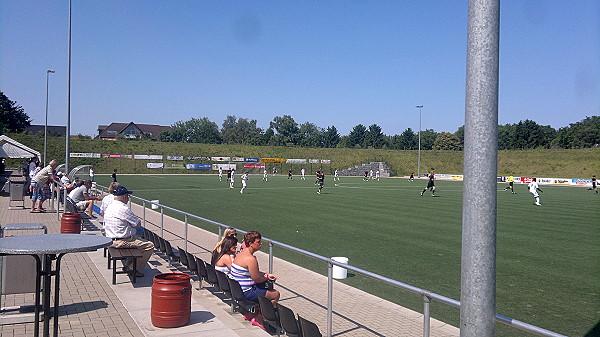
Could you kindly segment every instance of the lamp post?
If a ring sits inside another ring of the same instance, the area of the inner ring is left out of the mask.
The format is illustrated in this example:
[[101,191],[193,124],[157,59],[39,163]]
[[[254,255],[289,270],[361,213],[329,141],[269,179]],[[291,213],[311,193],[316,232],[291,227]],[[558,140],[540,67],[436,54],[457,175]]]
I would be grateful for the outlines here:
[[71,102],[71,16],[72,2],[73,1],[69,0],[68,17],[68,64],[67,103],[66,131],[66,139],[65,168],[65,172],[67,175],[70,171],[70,124]]
[[418,105],[415,107],[419,109],[419,124],[418,143],[418,179],[420,179],[420,171],[421,147],[421,113],[423,106],[424,105]]
[[52,73],[56,73],[54,72],[56,71],[48,69],[50,70],[47,70],[46,83],[46,100],[45,119],[44,140],[44,155],[43,159],[44,167],[46,166],[47,162],[47,136],[48,116],[48,101],[49,93],[48,89],[49,85],[49,74]]

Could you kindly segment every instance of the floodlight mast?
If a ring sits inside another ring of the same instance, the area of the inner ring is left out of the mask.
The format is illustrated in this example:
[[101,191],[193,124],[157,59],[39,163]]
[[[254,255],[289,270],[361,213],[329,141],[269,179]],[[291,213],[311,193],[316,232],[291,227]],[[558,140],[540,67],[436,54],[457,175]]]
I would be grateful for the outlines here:
[[71,29],[72,31],[71,23],[72,1],[73,0],[69,0],[68,17],[68,73],[67,104],[66,129],[66,140],[65,167],[65,171],[67,175],[70,170],[70,123],[71,101],[71,39]]
[[417,178],[420,179],[421,173],[420,175],[421,151],[421,121],[422,111],[423,105],[418,105],[415,107],[419,109],[419,124],[418,143],[418,174]]
[[49,89],[48,91],[49,83],[49,74],[51,73],[55,73],[55,71],[50,69],[48,71],[47,69],[46,84],[46,97],[45,118],[44,139],[44,152],[43,163],[44,167],[46,166],[47,162],[47,135],[48,117],[48,113]]
[[465,113],[464,162],[464,182],[462,212],[461,296],[460,301],[460,337],[495,337],[496,281],[496,236],[497,192],[498,122],[499,45],[500,25],[500,0],[468,0],[468,22]]

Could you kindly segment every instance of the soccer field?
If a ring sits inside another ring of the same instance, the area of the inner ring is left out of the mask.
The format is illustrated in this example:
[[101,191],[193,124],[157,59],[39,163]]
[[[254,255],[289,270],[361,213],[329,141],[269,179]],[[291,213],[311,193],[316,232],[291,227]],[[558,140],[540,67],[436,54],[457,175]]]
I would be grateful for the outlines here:
[[[119,175],[119,181],[143,199],[159,199],[162,204],[245,230],[258,230],[266,237],[325,256],[347,256],[352,265],[455,299],[460,300],[460,279],[462,182],[436,181],[436,198],[427,191],[422,198],[419,194],[426,184],[426,180],[411,182],[405,179],[390,178],[366,182],[356,177],[342,177],[335,187],[331,176],[327,176],[323,193],[318,196],[314,177],[288,179],[284,176],[270,176],[268,182],[261,181],[263,176],[253,175],[243,195],[239,193],[240,183],[238,174],[234,190],[213,175]],[[502,190],[505,185],[498,185],[497,242],[497,313],[570,336],[582,336],[596,324],[599,316],[599,288],[600,196],[583,188],[542,186],[541,207],[533,205],[533,198],[524,185],[515,185],[516,195]],[[350,274],[344,282],[422,313],[421,297],[391,287],[362,276]],[[326,275],[326,265],[276,248],[274,254]],[[458,310],[432,301],[432,316],[458,326]],[[499,325],[498,336],[528,336],[514,329]],[[109,183],[109,176],[99,176],[96,181],[105,186]],[[200,226],[215,231],[214,227]]]

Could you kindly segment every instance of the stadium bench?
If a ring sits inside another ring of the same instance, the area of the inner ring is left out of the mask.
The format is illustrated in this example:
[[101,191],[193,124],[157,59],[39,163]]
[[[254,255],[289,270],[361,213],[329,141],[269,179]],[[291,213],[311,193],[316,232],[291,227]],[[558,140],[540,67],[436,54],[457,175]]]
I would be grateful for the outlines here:
[[116,284],[116,274],[126,274],[130,273],[126,271],[117,271],[116,261],[120,260],[122,261],[130,258],[133,259],[133,271],[130,278],[133,284],[137,283],[136,282],[137,264],[137,258],[142,258],[142,251],[136,248],[126,248],[120,249],[113,247],[108,247],[107,252],[108,250],[107,266],[109,270],[111,267],[111,263],[112,261],[112,285]]

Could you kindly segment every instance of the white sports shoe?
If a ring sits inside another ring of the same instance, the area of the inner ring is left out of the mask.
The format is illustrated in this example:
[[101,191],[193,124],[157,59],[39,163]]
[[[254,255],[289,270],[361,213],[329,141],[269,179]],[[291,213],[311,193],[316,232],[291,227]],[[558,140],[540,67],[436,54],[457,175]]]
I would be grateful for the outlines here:
[[540,206],[541,206],[541,203],[535,203],[535,205]]

